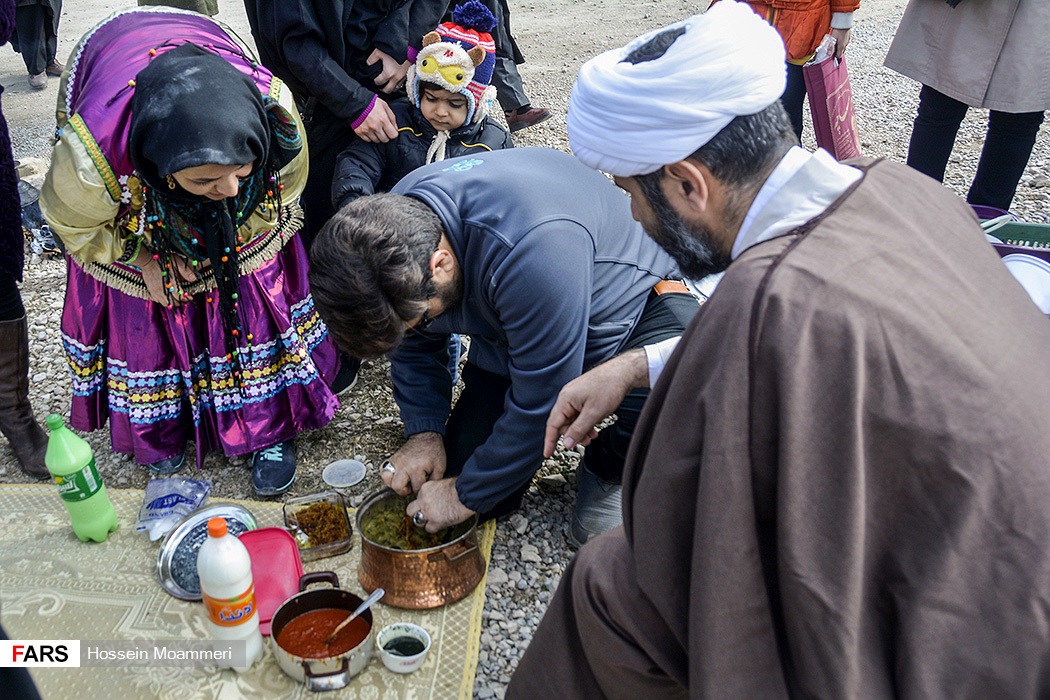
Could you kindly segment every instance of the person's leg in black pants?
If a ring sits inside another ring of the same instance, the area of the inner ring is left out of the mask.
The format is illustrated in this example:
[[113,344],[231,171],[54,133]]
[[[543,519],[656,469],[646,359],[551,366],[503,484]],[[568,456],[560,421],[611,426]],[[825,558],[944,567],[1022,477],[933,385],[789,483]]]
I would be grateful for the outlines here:
[[[318,104],[307,122],[307,138],[310,160],[310,168],[307,181],[300,199],[305,217],[305,224],[300,235],[308,256],[314,238],[335,212],[331,194],[332,182],[337,158],[352,142],[356,135],[347,121],[338,117]],[[330,389],[339,396],[355,386],[360,366],[360,360],[340,351],[340,368]]]
[[47,47],[44,26],[46,19],[45,8],[41,5],[26,5],[16,10],[16,33],[17,49],[23,60],[30,75],[43,74],[47,64]]
[[967,112],[967,105],[943,94],[932,88],[924,85],[921,90],[918,110],[910,140],[907,161],[907,165],[939,181],[943,181],[946,165],[951,154],[959,127]]
[[5,272],[0,272],[0,322],[19,321],[26,316],[25,310],[15,278]]
[[[498,419],[503,415],[505,398],[511,386],[510,379],[483,369],[467,360],[461,374],[464,387],[447,421],[444,442],[446,454],[446,477],[457,476],[461,473],[466,462],[491,435]],[[522,497],[529,487],[529,482],[499,503],[489,512],[479,514],[480,522],[512,512],[520,507]],[[538,460],[536,467],[541,466]]]
[[309,149],[310,165],[308,179],[300,200],[306,220],[301,236],[308,254],[313,241],[319,231],[335,212],[331,196],[332,182],[337,158],[352,142],[356,135],[347,120],[339,118],[321,105],[316,105],[306,130]]
[[532,106],[529,98],[525,91],[517,65],[524,62],[524,57],[511,34],[510,9],[507,0],[481,0],[498,20],[492,34],[495,46],[495,64],[491,83],[497,90],[497,99],[505,114],[509,129],[512,133],[540,123],[550,118],[551,114],[548,108]]
[[[634,389],[627,395],[616,411],[616,422],[600,431],[597,438],[586,447],[581,467],[577,471],[577,497],[570,524],[570,541],[576,548],[595,536],[617,525],[622,521],[621,502],[621,483],[626,454],[644,404],[650,393],[650,389]],[[698,301],[688,293],[670,293],[659,295],[652,293],[642,314],[623,350],[635,349],[680,335],[699,309]]]
[[1034,146],[1037,134],[1044,118],[1044,112],[1010,113],[992,110],[990,114],[987,134],[975,177],[967,196],[967,201],[972,204],[986,205],[1008,210],[1012,202],[1017,186],[1027,164]]
[[806,90],[802,66],[787,62],[787,80],[785,90],[780,99],[783,106],[787,112],[797,137],[800,141],[803,129],[803,108],[806,95]]
[[482,0],[497,19],[497,23],[492,34],[496,50],[496,59],[491,84],[497,88],[497,99],[502,109],[506,112],[514,111],[529,104],[529,99],[524,90],[522,80],[516,64],[522,58],[510,33],[509,17],[510,13],[506,0]]
[[[635,389],[630,392],[616,411],[617,422],[602,429],[595,440],[586,448],[583,461],[588,470],[604,480],[620,484],[627,450],[643,406],[649,394],[650,389]],[[673,293],[651,298],[633,333],[624,347],[625,351],[656,343],[681,334],[699,309],[699,303],[691,295]]]

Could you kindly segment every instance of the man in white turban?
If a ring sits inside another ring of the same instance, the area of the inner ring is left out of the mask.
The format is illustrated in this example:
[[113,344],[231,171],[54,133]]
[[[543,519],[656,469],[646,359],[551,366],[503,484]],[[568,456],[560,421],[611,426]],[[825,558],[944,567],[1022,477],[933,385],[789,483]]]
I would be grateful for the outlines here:
[[[570,145],[575,155],[588,166],[622,177],[644,175],[690,156],[738,116],[758,113],[780,99],[786,84],[785,51],[782,39],[773,27],[757,18],[747,5],[725,1],[705,13],[637,38],[624,47],[605,52],[584,64],[573,89],[567,121]],[[628,58],[658,37],[664,42],[674,39],[659,60],[632,61]]]
[[785,70],[767,25],[749,11],[725,0],[706,13],[652,34],[585,64],[569,105],[570,142],[582,161],[607,170],[632,197],[633,215],[694,279],[726,268],[724,277],[667,360],[640,349],[622,354],[565,386],[549,419],[547,445],[589,443],[596,423],[630,386],[655,383],[631,443],[623,478],[623,525],[587,542],[570,565],[508,688],[507,698],[1021,698],[1050,697],[1050,508],[1050,434],[1045,401],[1050,394],[1050,325],[1002,265],[965,202],[929,178],[888,160],[838,163],[826,153],[801,150],[777,94]]

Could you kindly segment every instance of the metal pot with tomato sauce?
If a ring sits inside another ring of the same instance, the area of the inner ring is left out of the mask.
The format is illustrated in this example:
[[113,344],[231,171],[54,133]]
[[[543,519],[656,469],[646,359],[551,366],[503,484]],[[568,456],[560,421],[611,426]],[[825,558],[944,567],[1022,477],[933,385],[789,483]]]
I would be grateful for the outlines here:
[[[366,610],[338,633],[330,644],[325,641],[338,624],[345,620],[362,602],[361,598],[339,587],[338,578],[334,572],[316,572],[303,575],[300,579],[300,593],[285,601],[273,616],[271,627],[271,635],[278,664],[287,675],[306,684],[311,691],[336,690],[347,686],[352,678],[365,668],[374,651],[373,617],[371,609]],[[310,584],[328,582],[332,587],[306,590]]]

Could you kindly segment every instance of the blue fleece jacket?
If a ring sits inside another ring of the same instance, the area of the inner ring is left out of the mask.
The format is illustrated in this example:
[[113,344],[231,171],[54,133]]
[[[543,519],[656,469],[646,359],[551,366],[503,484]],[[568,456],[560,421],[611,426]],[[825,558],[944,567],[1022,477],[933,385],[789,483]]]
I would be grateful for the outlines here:
[[463,301],[436,318],[426,333],[410,334],[391,357],[394,396],[400,408],[406,436],[429,430],[443,434],[453,391],[447,365],[447,334],[458,333],[470,336],[469,361],[511,380],[504,411],[489,439],[468,460],[456,484],[460,500],[470,509],[484,513],[526,483],[540,466],[546,419],[561,388],[588,368],[613,356],[623,347],[642,312],[650,290],[659,280],[678,275],[675,263],[632,219],[628,197],[603,176],[563,152],[544,148],[519,148],[441,161],[413,171],[391,191],[424,201],[441,219],[463,276]]

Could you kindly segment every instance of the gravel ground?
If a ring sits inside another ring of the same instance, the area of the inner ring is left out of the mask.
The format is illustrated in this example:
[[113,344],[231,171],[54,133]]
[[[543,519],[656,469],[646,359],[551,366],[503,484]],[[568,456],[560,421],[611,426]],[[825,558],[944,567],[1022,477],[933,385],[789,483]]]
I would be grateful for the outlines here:
[[[475,695],[479,698],[503,697],[505,687],[537,625],[571,555],[565,538],[575,490],[573,473],[580,455],[568,450],[545,462],[519,513],[500,520],[493,552]],[[513,29],[529,61],[521,70],[534,103],[552,108],[554,118],[515,137],[517,145],[568,149],[564,117],[570,89],[580,63],[599,52],[618,45],[639,33],[697,12],[708,4],[673,0],[551,0],[545,4],[513,2]],[[903,1],[868,0],[857,16],[853,40],[848,53],[864,153],[904,161],[919,86],[881,66],[902,11]],[[399,446],[402,426],[392,398],[385,361],[366,362],[359,381],[328,428],[299,436],[299,480],[290,495],[303,495],[325,487],[319,476],[324,464],[354,455],[373,467]],[[70,385],[60,346],[59,326],[63,297],[64,265],[60,260],[30,260],[22,292],[29,315],[32,363],[31,397],[38,416],[68,412]],[[29,92],[20,58],[3,49],[0,53],[0,81],[5,85],[4,111],[10,123],[16,158],[45,167],[57,81],[52,80],[44,95]],[[1014,201],[1014,210],[1029,221],[1050,221],[1050,146],[1043,130]],[[964,195],[974,173],[984,136],[986,114],[973,110],[960,131],[945,184]],[[85,436],[93,446],[102,475],[111,487],[144,488],[147,471],[110,449],[107,430]],[[200,476],[213,480],[213,498],[250,498],[248,460],[208,456]],[[91,0],[68,4],[61,30],[61,51],[67,52],[85,28],[123,4]],[[6,444],[0,441],[0,482],[26,482]],[[219,17],[248,37],[242,7],[225,0]],[[345,492],[354,505],[381,483],[372,467],[365,481]],[[804,145],[814,146],[808,126]]]

